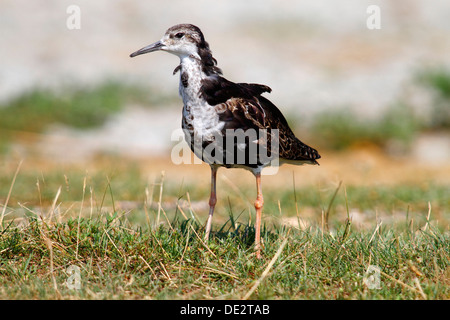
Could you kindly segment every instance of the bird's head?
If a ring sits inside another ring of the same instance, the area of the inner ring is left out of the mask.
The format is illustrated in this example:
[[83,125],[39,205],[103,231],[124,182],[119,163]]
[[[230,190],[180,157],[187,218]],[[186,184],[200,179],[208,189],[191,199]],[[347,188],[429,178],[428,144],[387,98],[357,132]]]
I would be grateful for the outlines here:
[[193,55],[200,58],[199,52],[199,48],[207,46],[203,34],[199,28],[191,24],[178,24],[168,29],[164,35],[160,40],[145,47],[131,54],[130,57],[134,57],[142,54],[162,50],[160,51],[165,51],[181,57]]
[[165,51],[177,55],[181,59],[185,57],[194,57],[202,61],[203,66],[206,73],[221,73],[220,69],[216,67],[217,61],[213,58],[212,53],[207,42],[206,42],[202,32],[197,26],[190,24],[178,24],[168,29],[164,35],[160,40],[138,50],[130,55],[130,57],[134,57],[143,54],[156,51]]

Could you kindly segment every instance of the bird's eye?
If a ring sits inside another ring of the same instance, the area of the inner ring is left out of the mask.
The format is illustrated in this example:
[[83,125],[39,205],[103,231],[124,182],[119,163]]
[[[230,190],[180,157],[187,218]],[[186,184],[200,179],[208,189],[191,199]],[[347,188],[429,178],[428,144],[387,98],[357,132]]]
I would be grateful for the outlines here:
[[180,39],[185,35],[184,33],[180,32],[176,34],[175,37],[175,38]]

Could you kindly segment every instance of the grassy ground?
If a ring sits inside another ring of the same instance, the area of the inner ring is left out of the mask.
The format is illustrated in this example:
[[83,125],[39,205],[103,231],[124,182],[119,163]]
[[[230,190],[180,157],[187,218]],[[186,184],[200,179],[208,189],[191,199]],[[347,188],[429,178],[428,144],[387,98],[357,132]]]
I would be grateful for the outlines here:
[[[88,169],[23,163],[15,176],[17,161],[5,161],[0,171],[1,203],[7,203],[7,207],[0,207],[2,226],[0,238],[0,299],[314,299],[450,299],[450,257],[448,184],[436,182],[432,174],[427,181],[390,184],[373,181],[369,184],[355,181],[334,182],[321,179],[319,172],[333,169],[332,162],[324,157],[322,166],[294,169],[282,169],[277,176],[264,177],[265,207],[264,211],[263,258],[260,262],[255,259],[252,245],[254,237],[252,201],[254,194],[253,180],[250,175],[236,179],[236,175],[243,175],[241,170],[219,170],[219,200],[213,226],[214,234],[209,243],[203,242],[203,224],[207,217],[208,167],[198,166],[187,172],[185,167],[176,170],[165,161],[151,163],[151,168],[117,159],[110,159]],[[326,157],[339,164],[343,156]],[[167,168],[162,177],[160,168]]]
[[208,211],[209,169],[206,165],[174,166],[169,159],[132,160],[105,156],[67,167],[39,157],[32,152],[15,155],[17,145],[28,136],[41,133],[55,123],[81,128],[99,126],[111,115],[133,102],[154,108],[164,105],[173,98],[150,93],[140,88],[112,82],[93,89],[77,88],[57,93],[38,88],[6,102],[0,109],[0,299],[354,299],[450,299],[450,166],[415,162],[406,157],[388,158],[385,152],[394,141],[404,156],[420,131],[449,130],[448,106],[450,75],[448,71],[433,71],[419,75],[421,83],[435,92],[434,110],[427,121],[417,117],[405,99],[391,108],[389,113],[374,122],[357,122],[350,111],[318,115],[309,128],[312,145],[319,147],[322,157],[320,167],[285,167],[277,175],[262,177],[265,202],[263,217],[263,258],[257,262],[253,251],[255,182],[251,175],[240,170],[220,170],[218,178],[218,202],[214,218],[212,239],[206,244],[203,240],[203,227]]

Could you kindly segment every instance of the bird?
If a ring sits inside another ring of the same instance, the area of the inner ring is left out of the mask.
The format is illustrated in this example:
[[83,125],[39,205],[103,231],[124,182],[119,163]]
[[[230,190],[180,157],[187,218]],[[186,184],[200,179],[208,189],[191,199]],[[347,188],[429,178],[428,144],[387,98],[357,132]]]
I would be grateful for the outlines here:
[[243,168],[252,172],[256,180],[255,221],[255,232],[254,249],[257,259],[261,259],[261,218],[264,201],[261,185],[261,172],[266,166],[288,164],[301,165],[306,164],[319,165],[317,160],[321,158],[317,150],[307,145],[298,139],[290,128],[286,119],[278,108],[262,94],[271,92],[271,88],[265,85],[250,83],[235,83],[224,77],[200,28],[192,24],[178,24],[168,28],[161,39],[130,54],[133,57],[157,51],[167,52],[179,57],[180,62],[172,74],[180,73],[179,92],[183,102],[182,117],[182,127],[186,141],[195,155],[211,166],[211,185],[209,201],[209,213],[205,228],[205,241],[209,241],[213,215],[217,201],[216,186],[217,172],[220,167],[231,168]]

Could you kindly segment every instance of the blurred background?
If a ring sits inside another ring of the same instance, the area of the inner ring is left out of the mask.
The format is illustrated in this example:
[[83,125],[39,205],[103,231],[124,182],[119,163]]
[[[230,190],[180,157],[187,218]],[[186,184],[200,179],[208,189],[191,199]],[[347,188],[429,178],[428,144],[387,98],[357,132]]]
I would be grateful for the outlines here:
[[[271,185],[284,185],[298,169],[297,183],[315,183],[319,179],[338,182],[342,180],[350,184],[423,182],[449,184],[450,174],[450,6],[447,0],[422,1],[418,0],[358,0],[248,1],[234,0],[214,2],[209,1],[65,0],[1,0],[0,5],[1,58],[0,79],[0,150],[7,187],[19,159],[24,159],[27,166],[41,172],[45,168],[70,164],[83,167],[109,156],[142,164],[147,172],[165,171],[179,181],[190,176],[208,186],[208,167],[176,166],[170,163],[171,133],[180,127],[182,102],[178,95],[179,76],[171,73],[179,62],[175,56],[159,52],[130,59],[130,53],[161,38],[168,27],[180,23],[193,23],[201,28],[225,77],[232,81],[262,83],[273,89],[268,98],[280,108],[301,140],[317,148],[322,155],[321,167],[282,169],[276,180],[270,180]],[[366,24],[371,15],[367,10],[371,4],[380,7],[380,29],[370,30]],[[79,28],[71,29],[74,12],[67,9],[72,5],[79,7]],[[199,178],[198,169],[205,173]]]

